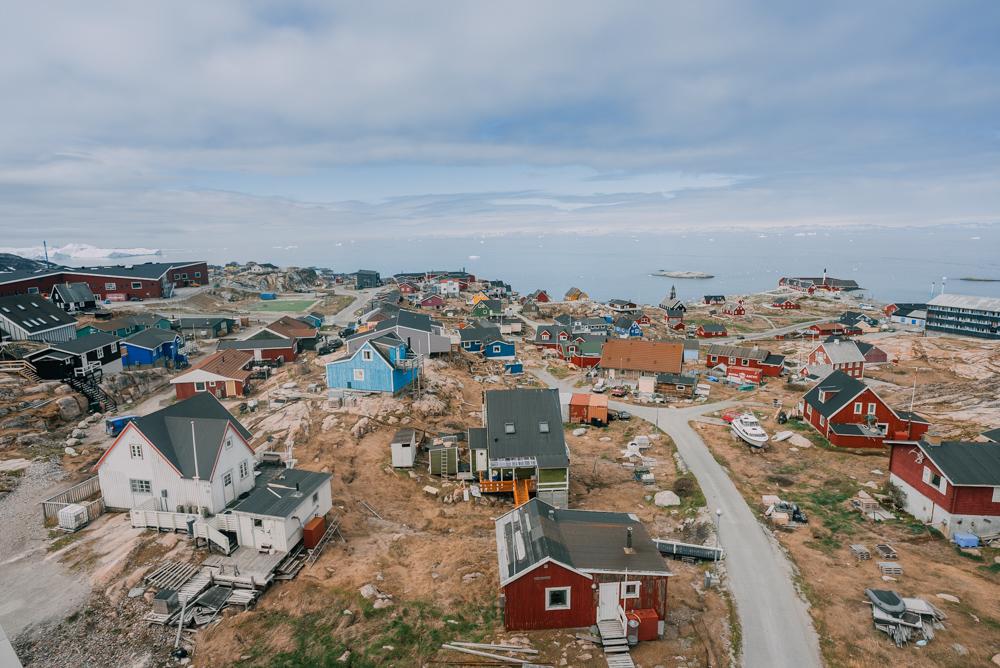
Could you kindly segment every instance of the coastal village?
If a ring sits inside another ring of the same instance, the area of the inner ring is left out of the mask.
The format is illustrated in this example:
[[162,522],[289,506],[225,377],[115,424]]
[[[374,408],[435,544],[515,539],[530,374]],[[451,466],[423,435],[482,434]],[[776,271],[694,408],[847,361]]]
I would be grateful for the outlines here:
[[558,294],[541,285],[515,291],[509,277],[427,268],[386,275],[366,268],[343,272],[251,262],[214,265],[202,260],[70,268],[8,256],[0,273],[0,512],[5,616],[0,656],[26,665],[249,666],[740,666],[742,647],[771,591],[792,590],[818,632],[822,657],[830,665],[986,665],[1000,660],[1000,299],[939,292],[922,303],[866,302],[858,282],[826,274],[781,278],[768,292],[680,298],[666,275],[662,300],[647,305],[626,294],[598,302],[583,284]]

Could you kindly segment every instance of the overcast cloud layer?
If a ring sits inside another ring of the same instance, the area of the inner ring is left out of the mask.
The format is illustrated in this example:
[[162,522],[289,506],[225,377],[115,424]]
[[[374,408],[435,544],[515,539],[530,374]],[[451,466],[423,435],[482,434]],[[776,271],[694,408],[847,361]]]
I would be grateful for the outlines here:
[[600,233],[717,226],[992,224],[1000,219],[1000,2],[841,2],[829,7],[797,2],[574,2],[538,3],[232,3],[226,2],[6,3],[0,25],[0,215],[6,245],[34,245],[40,237],[130,246],[170,232],[193,233],[206,226],[252,235],[276,225],[302,234],[315,227],[341,229],[349,236],[490,234],[566,230]]

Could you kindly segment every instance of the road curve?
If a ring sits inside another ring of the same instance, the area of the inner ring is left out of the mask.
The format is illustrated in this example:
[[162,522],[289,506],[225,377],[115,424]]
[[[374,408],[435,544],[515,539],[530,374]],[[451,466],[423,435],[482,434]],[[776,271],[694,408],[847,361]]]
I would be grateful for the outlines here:
[[[660,428],[671,437],[690,472],[696,477],[711,510],[721,509],[720,540],[726,552],[726,566],[728,585],[734,600],[742,632],[742,664],[750,668],[808,668],[822,666],[817,636],[805,603],[794,586],[792,567],[785,554],[771,534],[761,526],[730,478],[689,423],[694,417],[729,406],[729,402],[702,405],[683,409],[659,408],[612,402],[611,408],[623,410]],[[573,391],[572,386],[539,369],[531,369],[542,381],[563,391]]]

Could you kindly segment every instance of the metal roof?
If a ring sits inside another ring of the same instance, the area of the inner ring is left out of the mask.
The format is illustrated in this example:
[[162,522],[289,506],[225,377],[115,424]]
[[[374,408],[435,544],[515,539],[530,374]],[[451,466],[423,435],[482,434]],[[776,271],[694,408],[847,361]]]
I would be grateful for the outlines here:
[[[151,327],[135,333],[125,338],[124,342],[131,345],[150,350],[157,348],[165,343],[174,341],[181,336],[172,330],[166,330],[155,327]],[[92,334],[89,336],[95,336],[98,334]]]
[[965,441],[944,441],[936,445],[921,440],[917,445],[943,474],[955,485],[984,486],[1000,486],[1000,443],[984,443]]
[[259,339],[237,340],[228,339],[218,341],[217,350],[237,349],[240,350],[265,349],[288,349],[293,348],[295,344],[290,339],[278,338],[273,338],[269,339]]
[[96,298],[89,285],[84,282],[76,282],[72,283],[60,283],[53,286],[54,291],[60,295],[64,302],[73,303],[79,302],[96,301]]
[[119,340],[117,336],[101,332],[92,334],[67,341],[50,344],[50,349],[52,349],[73,354],[81,354],[104,347]]
[[76,319],[40,295],[24,295],[0,297],[0,323],[4,319],[8,320],[31,334],[39,333],[68,325],[75,325]]
[[291,468],[286,468],[282,465],[261,465],[253,490],[231,509],[236,512],[272,517],[287,518],[311,495],[317,491],[323,484],[328,484],[332,476],[328,473],[320,473]]
[[[535,457],[540,468],[567,468],[569,464],[569,455],[564,436],[558,390],[554,389],[512,389],[486,391],[484,417],[486,421],[488,450],[490,459],[526,457]],[[513,425],[512,433],[508,433],[508,424]]]
[[953,308],[960,308],[985,311],[1000,312],[1000,298],[973,296],[969,295],[947,294],[942,294],[935,297],[928,302],[928,307],[939,306]]
[[[628,513],[559,509],[535,498],[496,520],[495,530],[501,582],[505,582],[532,568],[545,559],[551,559],[579,571],[592,572],[637,573],[671,575],[662,556],[637,517]],[[626,550],[627,534],[630,527],[632,531],[632,549]]]

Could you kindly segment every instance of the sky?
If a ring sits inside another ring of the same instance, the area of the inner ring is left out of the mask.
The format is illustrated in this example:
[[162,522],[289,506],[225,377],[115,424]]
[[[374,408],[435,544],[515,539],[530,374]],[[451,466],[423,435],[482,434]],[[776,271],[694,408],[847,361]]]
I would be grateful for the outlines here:
[[743,227],[991,225],[1000,220],[1000,8],[997,2],[653,2],[231,2],[78,2],[6,3],[0,27],[0,246],[37,245],[42,240],[152,247],[201,230],[263,238],[277,230],[307,240],[312,229],[361,239],[567,233],[602,234]]

